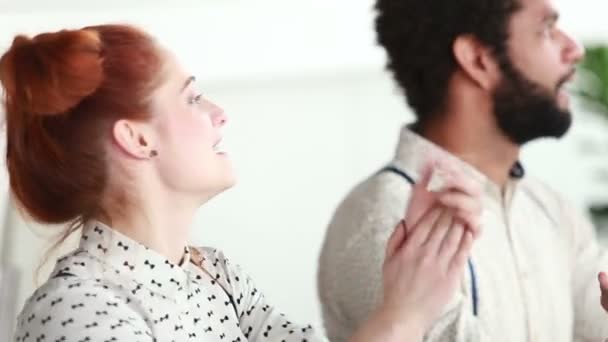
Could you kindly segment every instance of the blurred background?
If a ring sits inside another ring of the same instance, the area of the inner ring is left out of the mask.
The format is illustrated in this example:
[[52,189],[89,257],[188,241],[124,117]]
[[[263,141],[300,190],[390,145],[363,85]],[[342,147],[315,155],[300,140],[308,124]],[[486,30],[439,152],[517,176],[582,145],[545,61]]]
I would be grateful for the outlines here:
[[[214,1],[108,0],[101,2],[66,0],[0,0],[0,51],[6,50],[16,33],[26,34],[105,23],[129,23],[138,25],[149,31],[176,54],[198,79],[207,96],[225,108],[230,120],[226,133],[226,142],[240,178],[238,185],[203,208],[198,215],[191,243],[218,247],[250,273],[270,300],[297,321],[322,325],[316,289],[317,258],[326,226],[338,202],[354,183],[374,171],[391,158],[401,125],[412,120],[413,116],[384,68],[385,56],[374,40],[372,0],[228,0]],[[581,210],[594,215],[602,238],[608,195],[608,129],[606,111],[608,100],[608,55],[603,45],[608,43],[608,2],[599,0],[555,0],[562,13],[562,25],[590,49],[590,57],[584,64],[579,91],[586,100],[574,101],[575,124],[566,138],[559,141],[540,141],[525,147],[522,159],[527,170],[561,191]],[[0,334],[12,331],[14,317],[37,284],[42,283],[53,265],[54,256],[72,249],[77,238],[69,241],[44,264],[44,255],[59,227],[43,227],[24,222],[10,204],[6,173],[2,166],[0,179]]]

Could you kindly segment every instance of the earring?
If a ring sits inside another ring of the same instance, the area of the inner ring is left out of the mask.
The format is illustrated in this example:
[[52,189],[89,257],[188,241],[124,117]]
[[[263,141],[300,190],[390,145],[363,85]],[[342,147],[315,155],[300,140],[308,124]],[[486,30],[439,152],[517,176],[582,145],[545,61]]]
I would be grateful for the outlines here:
[[149,156],[152,157],[156,157],[158,154],[159,153],[155,150],[151,150]]

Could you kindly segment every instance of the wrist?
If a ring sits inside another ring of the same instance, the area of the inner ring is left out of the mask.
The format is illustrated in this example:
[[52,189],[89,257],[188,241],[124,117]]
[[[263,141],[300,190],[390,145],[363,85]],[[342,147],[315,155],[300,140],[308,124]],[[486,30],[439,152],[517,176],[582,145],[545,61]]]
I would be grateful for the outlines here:
[[422,341],[427,327],[424,319],[418,312],[405,312],[402,310],[396,310],[386,306],[382,306],[371,315],[364,327],[352,340],[353,342],[364,341],[401,342],[405,340],[412,341]]
[[379,318],[383,323],[387,332],[390,332],[390,337],[400,341],[405,337],[422,339],[427,329],[427,322],[421,313],[415,310],[406,311],[404,310],[396,310],[391,308],[381,307],[377,314]]

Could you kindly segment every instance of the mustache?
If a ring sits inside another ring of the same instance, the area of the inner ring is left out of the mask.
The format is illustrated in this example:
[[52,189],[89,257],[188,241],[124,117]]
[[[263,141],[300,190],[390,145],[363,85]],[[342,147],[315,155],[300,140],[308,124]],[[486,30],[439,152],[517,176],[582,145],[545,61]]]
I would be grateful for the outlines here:
[[558,90],[566,83],[570,81],[574,76],[576,72],[576,69],[573,67],[567,74],[561,77],[558,81],[556,88]]

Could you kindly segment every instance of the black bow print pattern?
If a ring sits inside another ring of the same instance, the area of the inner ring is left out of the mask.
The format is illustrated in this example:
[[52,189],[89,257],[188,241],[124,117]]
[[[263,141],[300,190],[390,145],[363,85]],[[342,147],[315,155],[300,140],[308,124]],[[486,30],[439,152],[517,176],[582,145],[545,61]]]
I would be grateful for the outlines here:
[[[220,252],[193,248],[184,250],[183,262],[178,265],[158,256],[154,250],[142,247],[135,242],[113,236],[111,232],[100,225],[81,237],[86,248],[73,255],[62,258],[55,270],[71,274],[53,279],[58,283],[48,290],[37,291],[30,302],[36,304],[20,316],[16,338],[17,342],[136,341],[147,335],[154,341],[195,341],[203,338],[234,342],[246,342],[253,334],[258,335],[266,342],[296,342],[308,341],[311,334],[311,326],[299,327],[276,313],[249,279],[240,273],[240,269],[233,268]],[[73,331],[80,331],[81,335],[74,336]]]

